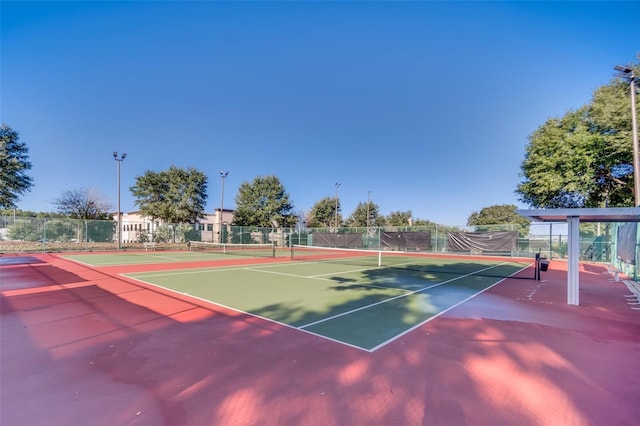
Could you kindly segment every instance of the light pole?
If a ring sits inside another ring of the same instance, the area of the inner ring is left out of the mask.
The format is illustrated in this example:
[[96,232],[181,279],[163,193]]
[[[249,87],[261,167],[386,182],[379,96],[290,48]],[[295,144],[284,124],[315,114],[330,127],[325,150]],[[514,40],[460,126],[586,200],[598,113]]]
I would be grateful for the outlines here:
[[370,199],[371,191],[368,191],[367,206],[367,232],[369,231],[370,223]]
[[126,157],[126,153],[123,153],[118,159],[118,155],[117,151],[113,151],[113,156],[117,164],[117,206],[118,210],[117,219],[117,230],[118,246],[118,250],[122,250],[122,225],[121,221],[122,217],[121,213],[120,192],[120,167],[121,163]]
[[338,182],[335,183],[336,192],[335,211],[335,231],[337,234],[338,230],[338,205],[339,207],[338,200],[339,200],[338,195],[339,188],[341,184]]
[[220,235],[219,240],[219,242],[223,243],[223,235],[222,231],[223,217],[224,195],[224,190],[225,180],[229,173],[228,171],[221,170],[220,174],[222,182],[221,199],[220,209],[219,230]]
[[631,112],[632,118],[632,132],[633,154],[634,183],[635,205],[640,207],[640,158],[638,136],[638,131],[635,94],[635,83],[636,77],[633,70],[629,68],[617,65],[613,68],[621,73],[620,77],[629,81],[630,85]]

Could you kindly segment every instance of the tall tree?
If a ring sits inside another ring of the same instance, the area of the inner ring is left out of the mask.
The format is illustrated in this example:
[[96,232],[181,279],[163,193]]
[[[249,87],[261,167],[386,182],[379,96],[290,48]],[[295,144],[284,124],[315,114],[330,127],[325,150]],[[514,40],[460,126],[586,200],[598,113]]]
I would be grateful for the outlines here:
[[[603,190],[594,195],[593,205],[604,206],[622,206],[635,205],[633,198],[634,175],[633,166],[632,124],[630,98],[630,85],[625,80],[615,79],[611,84],[600,87],[595,92],[589,110],[589,115],[593,131],[601,135],[597,149],[596,159],[599,160],[597,178]],[[636,96],[636,110],[640,112],[640,96]],[[640,73],[640,66],[636,66],[634,71],[636,76]],[[639,80],[636,78],[636,86]]]
[[109,219],[109,212],[111,208],[111,204],[94,188],[80,189],[67,190],[62,193],[60,197],[56,198],[53,202],[57,209],[58,213],[62,214],[69,217],[79,219]]
[[409,210],[404,212],[398,211],[393,211],[386,217],[387,225],[392,226],[412,226],[412,212],[413,211]]
[[291,202],[289,196],[280,180],[275,176],[269,176],[263,177],[259,176],[254,179],[252,183],[244,182],[240,185],[238,192],[235,198],[236,208],[234,212],[233,224],[240,226],[272,227],[275,225],[281,227],[292,227],[296,225],[298,221],[298,217],[295,213]]
[[527,178],[518,188],[517,192],[521,194],[522,201],[535,207],[582,207],[588,203],[589,194],[593,192],[596,185],[593,164],[594,158],[595,136],[588,132],[588,124],[584,121],[585,109],[567,113],[563,119],[550,119],[530,137],[530,143],[527,147],[527,152],[522,167],[523,175]]
[[[620,79],[614,79],[611,83],[596,90],[590,104],[575,111],[569,111],[561,118],[550,118],[529,137],[525,158],[521,166],[521,175],[525,178],[518,186],[516,192],[521,200],[530,206],[542,208],[628,206],[633,205],[633,169],[632,165],[633,149],[631,134],[631,109],[629,103],[629,85]],[[640,66],[634,65],[636,75],[640,70]],[[640,110],[640,98],[637,105]]]
[[26,173],[32,166],[28,157],[28,148],[26,144],[20,141],[18,133],[5,124],[0,127],[0,208],[15,208],[20,195],[30,190],[33,185],[33,179]]
[[384,216],[380,215],[378,205],[371,201],[365,202],[367,203],[359,202],[353,213],[345,220],[345,226],[350,227],[384,226],[385,220]]
[[142,214],[155,219],[160,219],[168,223],[185,223],[194,222],[199,218],[204,217],[205,205],[207,197],[207,175],[194,168],[183,169],[172,165],[167,171],[155,172],[147,170],[143,175],[136,178],[136,183],[130,189],[136,199],[135,204],[139,207]]
[[340,201],[335,197],[325,197],[314,204],[307,218],[307,226],[310,228],[329,228],[334,229],[336,226],[336,212],[337,214],[337,226],[340,227],[342,223],[342,217],[340,213]]
[[468,226],[475,226],[477,227],[486,225],[509,224],[518,226],[518,231],[523,235],[528,234],[530,226],[530,221],[516,212],[517,208],[515,205],[495,205],[483,208],[478,212],[473,212],[469,217],[467,223]]
[[430,220],[417,218],[412,220],[412,226],[438,226],[437,224],[431,221]]

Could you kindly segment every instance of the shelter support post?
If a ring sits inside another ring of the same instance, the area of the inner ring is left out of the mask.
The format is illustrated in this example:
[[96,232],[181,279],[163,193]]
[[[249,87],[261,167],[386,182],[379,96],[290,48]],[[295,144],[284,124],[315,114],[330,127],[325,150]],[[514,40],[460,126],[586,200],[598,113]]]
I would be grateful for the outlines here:
[[579,305],[579,257],[580,253],[579,234],[579,226],[580,220],[579,216],[567,216],[568,230],[568,260],[567,303],[570,305]]
[[[568,258],[567,291],[568,289],[567,301],[569,305],[579,305],[579,259],[580,255],[579,236],[579,224],[584,222],[589,223],[624,223],[629,222],[640,223],[640,207],[614,207],[612,208],[573,208],[549,209],[517,210],[519,214],[532,220],[543,222],[567,222],[568,226]],[[636,257],[636,265],[639,263],[637,254]]]

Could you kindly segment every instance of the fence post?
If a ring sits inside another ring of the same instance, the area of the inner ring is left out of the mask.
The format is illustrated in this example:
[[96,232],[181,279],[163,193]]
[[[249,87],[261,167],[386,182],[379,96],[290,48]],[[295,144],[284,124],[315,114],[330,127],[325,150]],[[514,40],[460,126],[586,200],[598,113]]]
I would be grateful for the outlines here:
[[47,238],[47,218],[43,219],[43,251],[46,252]]

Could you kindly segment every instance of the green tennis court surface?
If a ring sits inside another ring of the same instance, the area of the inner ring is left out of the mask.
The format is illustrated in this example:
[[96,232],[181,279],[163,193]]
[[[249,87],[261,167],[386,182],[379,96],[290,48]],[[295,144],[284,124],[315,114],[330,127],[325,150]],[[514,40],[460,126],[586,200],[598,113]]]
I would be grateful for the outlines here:
[[421,257],[406,257],[402,263],[396,259],[392,266],[357,265],[361,259],[345,259],[338,261],[306,261],[262,264],[249,266],[178,270],[127,274],[128,277],[270,320],[366,350],[375,350],[421,324],[461,303],[527,266],[516,262],[483,262],[471,260],[455,260]]

